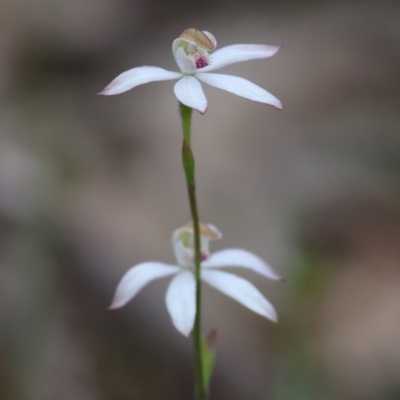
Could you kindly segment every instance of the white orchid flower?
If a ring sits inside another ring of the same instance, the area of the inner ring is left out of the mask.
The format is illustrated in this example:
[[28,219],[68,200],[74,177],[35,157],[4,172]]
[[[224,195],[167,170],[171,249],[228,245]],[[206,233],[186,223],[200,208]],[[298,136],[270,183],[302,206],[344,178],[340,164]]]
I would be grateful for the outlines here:
[[210,85],[248,99],[270,105],[281,110],[282,106],[280,101],[270,93],[249,81],[239,77],[227,75],[208,73],[234,63],[270,57],[277,53],[281,46],[249,44],[237,44],[224,47],[210,54],[216,47],[216,40],[212,34],[206,31],[202,31],[192,28],[184,30],[173,42],[172,47],[173,54],[181,72],[172,72],[155,66],[145,66],[134,68],[124,72],[118,76],[99,94],[104,95],[116,95],[127,91],[139,85],[154,81],[179,79],[174,88],[175,94],[179,102],[204,114],[207,109],[207,101],[199,81],[202,81]]
[[[189,222],[174,232],[172,236],[172,243],[178,265],[171,265],[158,262],[144,262],[132,267],[122,278],[116,290],[110,309],[114,309],[122,307],[138,293],[148,283],[158,278],[175,275],[168,287],[165,300],[168,311],[177,330],[187,337],[190,333],[194,324],[196,309],[195,303],[196,287],[194,272],[194,260],[195,254],[193,224]],[[221,239],[222,235],[214,225],[200,223],[201,243],[201,280],[242,304],[249,309],[275,322],[277,321],[277,313],[272,305],[251,283],[244,279],[226,272],[215,270],[215,268],[236,267],[241,267],[249,269],[269,279],[278,281],[283,279],[267,264],[257,256],[245,250],[239,249],[226,249],[210,255],[209,246],[209,240]]]

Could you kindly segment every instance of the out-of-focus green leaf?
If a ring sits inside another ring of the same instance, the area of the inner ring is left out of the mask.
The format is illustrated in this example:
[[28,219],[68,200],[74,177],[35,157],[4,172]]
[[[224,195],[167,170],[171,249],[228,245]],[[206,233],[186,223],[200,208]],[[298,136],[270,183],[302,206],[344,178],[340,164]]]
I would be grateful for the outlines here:
[[294,289],[296,297],[307,299],[313,301],[319,298],[320,294],[324,291],[332,276],[331,260],[316,256],[307,252],[304,252],[299,259],[299,263],[294,280]]

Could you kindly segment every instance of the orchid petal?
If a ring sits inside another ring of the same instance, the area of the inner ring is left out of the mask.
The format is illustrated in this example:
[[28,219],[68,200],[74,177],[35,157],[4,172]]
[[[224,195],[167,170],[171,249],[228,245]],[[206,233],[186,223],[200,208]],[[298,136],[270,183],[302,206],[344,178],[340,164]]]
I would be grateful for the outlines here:
[[249,269],[264,276],[269,279],[278,281],[284,279],[274,271],[269,265],[256,255],[248,251],[240,249],[226,249],[212,254],[206,261],[202,262],[202,268],[207,268],[241,267]]
[[127,91],[137,86],[154,81],[159,81],[177,79],[181,77],[182,73],[168,71],[158,67],[146,66],[142,66],[125,71],[118,76],[104,89],[98,94],[103,95],[116,95]]
[[174,91],[177,98],[181,103],[200,112],[202,114],[206,113],[207,107],[207,100],[205,96],[200,83],[197,79],[189,75],[184,76],[175,84]]
[[202,31],[208,38],[210,41],[212,45],[212,48],[208,48],[207,50],[211,51],[215,49],[217,46],[217,42],[215,37],[210,32],[206,31]]
[[193,265],[194,257],[194,247],[185,247],[182,241],[178,240],[173,243],[173,248],[176,260],[177,260],[178,265],[187,267]]
[[153,280],[177,273],[180,269],[178,267],[158,262],[145,262],[135,266],[128,270],[121,280],[117,288],[111,305],[108,309],[114,309],[122,307],[130,300],[146,285]]
[[263,45],[251,44],[238,44],[224,47],[212,53],[211,58],[212,64],[202,69],[202,72],[206,72],[215,70],[231,64],[256,59],[261,59],[270,57],[277,53],[282,46]]
[[221,74],[199,73],[195,76],[200,80],[210,85],[248,99],[267,104],[279,109],[282,109],[282,104],[276,97],[264,89],[245,79],[239,77]]
[[183,271],[175,276],[169,285],[166,295],[166,304],[173,323],[177,330],[187,337],[190,333],[194,324],[196,310],[195,301],[196,285],[194,276],[191,271]]
[[[177,64],[182,72],[193,72],[195,69],[195,67],[192,60],[188,57],[183,48],[184,47],[176,47],[173,52],[174,57]],[[175,45],[175,44],[179,38],[174,41],[173,49]]]
[[232,298],[251,310],[277,323],[277,313],[272,305],[251,283],[244,279],[226,272],[209,270],[202,270],[202,280],[228,296]]

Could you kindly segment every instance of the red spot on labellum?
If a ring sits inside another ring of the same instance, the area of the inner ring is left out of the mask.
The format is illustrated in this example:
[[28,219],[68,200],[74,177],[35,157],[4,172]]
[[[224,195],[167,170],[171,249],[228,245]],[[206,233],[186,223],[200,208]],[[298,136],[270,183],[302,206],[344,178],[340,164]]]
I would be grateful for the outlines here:
[[199,57],[196,61],[196,69],[200,69],[205,67],[209,65],[209,64],[208,60],[204,57]]

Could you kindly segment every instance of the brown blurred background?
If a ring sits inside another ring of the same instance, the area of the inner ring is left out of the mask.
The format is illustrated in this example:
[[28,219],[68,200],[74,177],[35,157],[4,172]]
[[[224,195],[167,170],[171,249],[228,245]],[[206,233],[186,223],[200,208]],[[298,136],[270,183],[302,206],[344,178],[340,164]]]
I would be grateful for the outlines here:
[[119,73],[134,66],[153,65],[176,71],[170,43],[183,28],[195,27],[213,32],[221,46],[237,43],[286,44],[274,58],[229,66],[220,72],[240,75],[268,89],[284,103],[283,112],[205,86],[210,108],[204,116],[194,115],[193,130],[201,218],[216,225],[225,235],[213,248],[242,247],[259,254],[288,279],[284,284],[270,282],[249,273],[237,271],[257,285],[276,307],[281,319],[276,326],[205,286],[204,291],[204,332],[218,328],[217,366],[211,387],[211,400],[400,400],[400,4],[396,1],[309,1],[215,0],[211,2],[144,0],[24,0],[0,0],[0,400],[189,400],[193,398],[193,368],[192,343],[174,330],[163,303],[167,279],[152,283],[122,310],[106,312],[117,283],[128,267],[145,260],[174,261],[169,242],[172,231],[190,218],[180,160],[181,130],[172,81],[147,84],[120,96],[106,98],[94,95]]

